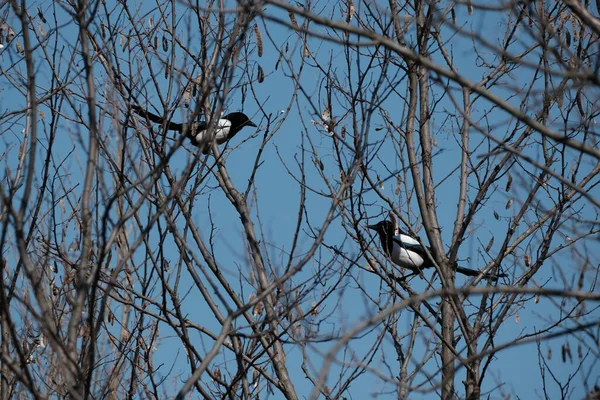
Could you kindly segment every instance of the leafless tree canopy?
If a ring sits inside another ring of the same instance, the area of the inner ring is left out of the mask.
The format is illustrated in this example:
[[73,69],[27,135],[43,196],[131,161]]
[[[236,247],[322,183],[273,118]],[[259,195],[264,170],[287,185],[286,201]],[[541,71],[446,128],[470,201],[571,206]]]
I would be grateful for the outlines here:
[[[0,287],[0,400],[40,398],[364,399],[369,398],[596,398],[600,397],[599,223],[600,201],[600,3],[587,0],[494,2],[430,0],[388,1],[178,1],[72,0],[31,2],[11,0],[0,4]],[[385,219],[426,245],[431,268],[410,272],[393,263],[368,225]],[[201,152],[186,139],[204,127],[214,137],[220,115],[243,110],[259,127],[246,127],[231,140]],[[481,272],[477,277],[457,274],[458,266]]]

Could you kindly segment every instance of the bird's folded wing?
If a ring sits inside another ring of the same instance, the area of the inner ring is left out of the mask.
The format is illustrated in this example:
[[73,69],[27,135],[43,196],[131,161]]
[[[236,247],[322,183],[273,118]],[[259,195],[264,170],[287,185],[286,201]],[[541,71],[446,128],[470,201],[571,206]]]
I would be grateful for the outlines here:
[[428,258],[426,253],[422,245],[417,241],[413,238],[410,242],[401,239],[401,236],[394,236],[392,239],[395,244],[407,250],[414,252],[420,256],[424,259]]

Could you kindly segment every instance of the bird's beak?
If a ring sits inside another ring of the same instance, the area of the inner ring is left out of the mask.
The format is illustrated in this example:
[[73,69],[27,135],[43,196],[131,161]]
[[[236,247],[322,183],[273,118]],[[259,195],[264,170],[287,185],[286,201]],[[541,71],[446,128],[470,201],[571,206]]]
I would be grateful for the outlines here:
[[253,127],[257,127],[257,125],[251,121],[249,121],[245,124],[248,126]]
[[377,230],[377,226],[375,225],[369,225],[367,226],[369,229],[376,230]]

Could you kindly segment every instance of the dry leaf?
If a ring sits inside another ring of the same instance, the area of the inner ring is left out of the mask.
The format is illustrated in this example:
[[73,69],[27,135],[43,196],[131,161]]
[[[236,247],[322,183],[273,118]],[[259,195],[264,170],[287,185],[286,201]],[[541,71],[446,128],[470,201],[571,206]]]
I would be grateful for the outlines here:
[[253,372],[252,383],[255,388],[258,386],[259,380],[260,374],[259,376],[259,371],[256,369],[255,368]]
[[507,179],[507,183],[505,189],[506,192],[510,191],[510,190],[512,186],[512,176],[509,174],[508,173]]
[[264,72],[261,66],[259,65],[258,66],[257,80],[259,84],[260,83],[264,82]]
[[400,194],[401,190],[402,179],[400,175],[398,175],[396,181],[396,183],[395,194],[398,195]]
[[485,252],[488,253],[492,247],[494,242],[494,238],[492,235],[492,237],[488,243],[485,249]]
[[38,13],[38,16],[43,23],[47,23],[47,21],[44,16],[41,8],[38,7],[37,9]]
[[577,284],[578,290],[579,290],[583,289],[585,273],[585,269],[581,271],[578,281],[578,286]]
[[46,36],[46,33],[43,26],[42,22],[40,21],[38,24],[38,29],[40,33],[41,36],[44,37]]
[[262,313],[263,309],[263,304],[262,302],[257,302],[253,308],[253,315],[256,316],[260,315]]
[[310,51],[306,42],[304,44],[303,58],[304,56],[305,58],[310,56]]
[[319,309],[316,303],[316,302],[313,301],[311,304],[311,313],[314,315],[318,315],[319,311]]

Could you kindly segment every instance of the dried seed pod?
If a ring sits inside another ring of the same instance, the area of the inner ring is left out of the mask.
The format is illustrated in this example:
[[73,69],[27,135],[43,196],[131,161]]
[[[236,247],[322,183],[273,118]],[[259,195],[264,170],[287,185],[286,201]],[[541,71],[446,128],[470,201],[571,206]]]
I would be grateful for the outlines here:
[[580,33],[578,29],[579,25],[579,22],[577,18],[571,18],[572,29],[573,33],[573,39],[576,41],[580,40],[579,39],[579,33]]
[[254,32],[256,37],[258,53],[258,56],[261,57],[263,56],[263,43],[261,33],[259,28],[257,24],[254,24]]
[[509,174],[508,173],[507,180],[507,181],[505,189],[506,192],[509,192],[512,186],[512,176]]
[[292,11],[288,11],[289,18],[291,22],[295,29],[299,29],[299,25],[298,24],[295,15]]
[[505,208],[508,209],[512,206],[513,202],[513,200],[511,199],[509,199],[506,204]]
[[346,22],[347,23],[349,23],[351,20],[355,12],[355,7],[353,2],[351,1],[350,1],[347,9]]
[[189,83],[186,87],[184,94],[184,96],[183,103],[184,107],[189,108],[190,101],[192,94],[192,88],[193,84],[191,83]]
[[396,217],[392,211],[389,211],[388,216],[388,217],[392,223],[394,228],[394,234],[399,234],[399,228]]
[[576,96],[576,103],[581,116],[585,118],[585,114],[584,109],[582,103],[582,98],[581,89],[582,88],[578,89]]
[[162,38],[162,47],[164,52],[168,51],[168,41],[166,37],[166,36],[163,35]]

